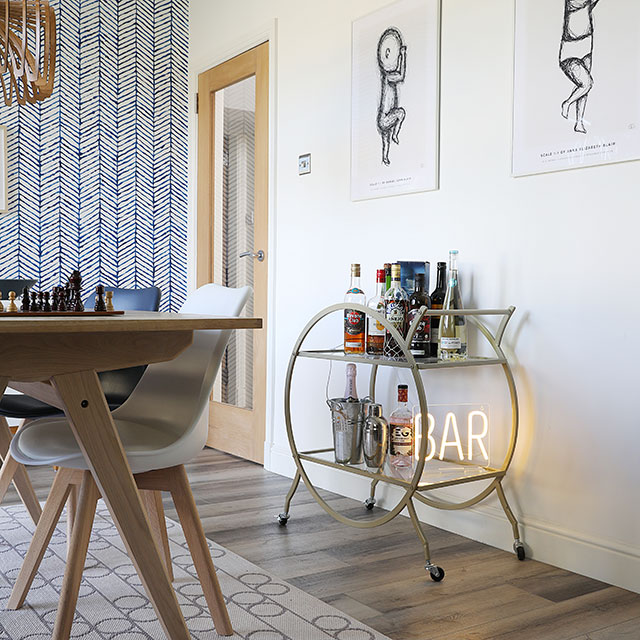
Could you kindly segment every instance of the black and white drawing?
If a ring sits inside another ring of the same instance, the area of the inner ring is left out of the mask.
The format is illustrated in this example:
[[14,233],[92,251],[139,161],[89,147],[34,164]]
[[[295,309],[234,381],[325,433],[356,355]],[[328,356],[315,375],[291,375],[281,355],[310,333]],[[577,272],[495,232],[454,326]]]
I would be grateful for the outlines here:
[[640,159],[640,2],[633,0],[516,0],[513,142],[512,175],[520,176]]
[[439,45],[439,14],[440,0],[400,0],[353,22],[352,50],[352,91],[351,192],[353,201],[436,189],[438,185]]
[[405,81],[406,69],[406,55],[407,49],[400,32],[396,27],[389,27],[382,34],[378,42],[377,51],[377,58],[381,79],[381,85],[377,116],[377,127],[382,139],[382,162],[386,165],[390,164],[389,154],[391,141],[399,145],[399,134],[406,116],[406,110],[399,105],[399,90],[398,85]]
[[569,119],[571,111],[575,108],[575,121],[574,130],[578,133],[587,134],[584,119],[588,97],[594,83],[591,73],[593,60],[594,32],[593,10],[600,0],[564,0],[564,12],[563,29],[559,60],[560,68],[573,84],[574,88],[569,96],[562,104],[561,111],[564,118]]

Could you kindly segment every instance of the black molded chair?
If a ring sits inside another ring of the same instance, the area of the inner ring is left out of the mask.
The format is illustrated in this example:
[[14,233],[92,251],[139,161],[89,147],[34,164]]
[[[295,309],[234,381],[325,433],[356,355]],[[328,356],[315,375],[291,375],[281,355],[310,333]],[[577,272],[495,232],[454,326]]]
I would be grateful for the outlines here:
[[[11,435],[6,418],[28,420],[62,415],[60,410],[36,399],[22,394],[7,394],[0,399],[0,457],[6,457]],[[138,384],[146,368],[146,366],[129,368],[98,373],[110,409],[114,410],[125,402]],[[157,286],[143,289],[126,289],[105,287],[105,291],[113,291],[113,304],[117,310],[158,311],[161,293]],[[37,523],[41,510],[32,487],[23,469],[20,467],[13,479],[21,498],[33,520]],[[95,295],[91,295],[85,302],[85,308],[93,309]],[[8,487],[8,482],[0,483],[0,503]]]

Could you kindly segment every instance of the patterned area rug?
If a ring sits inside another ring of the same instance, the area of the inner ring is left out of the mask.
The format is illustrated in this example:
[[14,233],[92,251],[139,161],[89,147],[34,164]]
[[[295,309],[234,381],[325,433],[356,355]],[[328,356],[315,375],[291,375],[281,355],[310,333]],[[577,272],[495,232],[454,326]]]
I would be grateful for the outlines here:
[[[288,584],[228,550],[210,542],[212,554],[237,638],[252,640],[389,640],[383,636],[332,607]],[[86,640],[161,640],[165,637],[105,506],[100,501],[93,532],[71,637]],[[66,557],[66,528],[61,519],[23,609],[16,611],[4,611],[5,605],[35,527],[22,505],[0,508],[0,640],[49,640],[53,628]],[[192,637],[198,640],[218,639],[204,600],[180,526],[167,519],[175,577],[174,587]]]

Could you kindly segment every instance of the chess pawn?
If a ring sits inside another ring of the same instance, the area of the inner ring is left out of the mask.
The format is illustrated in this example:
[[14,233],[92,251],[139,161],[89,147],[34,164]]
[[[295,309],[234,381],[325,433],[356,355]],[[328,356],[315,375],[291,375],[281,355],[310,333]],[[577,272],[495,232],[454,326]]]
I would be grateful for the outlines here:
[[0,290],[0,313],[3,312],[4,312],[4,305],[2,303],[2,293]]
[[40,311],[40,309],[37,298],[38,297],[38,293],[34,291],[30,292],[31,301],[29,309],[30,312],[36,312]]
[[50,302],[50,294],[48,291],[44,292],[44,301],[42,309],[42,311],[47,312],[51,312],[52,308]]
[[16,304],[15,305],[16,294],[14,291],[10,291],[12,292],[9,292],[9,296],[10,304],[9,302],[8,312],[13,313],[14,313],[18,312],[18,308]]
[[66,312],[68,309],[67,304],[66,293],[66,289],[63,287],[58,287],[58,309],[57,307],[58,312]]
[[75,312],[84,312],[84,306],[81,298],[82,278],[79,270],[74,270],[69,280],[70,281],[72,297],[71,306],[71,310]]
[[106,306],[104,297],[105,291],[103,284],[96,286],[96,295],[95,302],[94,311],[98,312],[102,312],[106,311]]
[[52,290],[52,294],[51,298],[52,298],[51,306],[52,312],[56,312],[60,309],[58,309],[59,301],[58,303],[59,296],[58,291],[58,287],[54,287]]
[[28,312],[29,310],[30,305],[29,300],[29,292],[28,288],[24,287],[22,295],[21,312]]
[[106,295],[106,311],[108,312],[112,312],[116,309],[114,309],[113,300],[113,291],[107,291],[105,295]]

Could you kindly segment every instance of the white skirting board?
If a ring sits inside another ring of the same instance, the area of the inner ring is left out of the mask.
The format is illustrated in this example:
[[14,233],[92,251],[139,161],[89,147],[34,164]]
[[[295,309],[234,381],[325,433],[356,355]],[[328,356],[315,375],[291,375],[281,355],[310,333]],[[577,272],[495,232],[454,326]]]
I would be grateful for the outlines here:
[[[588,536],[553,524],[521,515],[517,509],[517,502],[511,493],[508,478],[504,483],[506,494],[520,525],[521,537],[526,546],[527,557],[629,590],[640,593],[640,547],[625,546],[615,542]],[[496,497],[492,496],[473,508],[457,511],[437,510],[416,502],[416,511],[421,521],[483,543],[512,552],[513,541],[511,527],[502,510]],[[320,467],[313,474],[318,487],[344,496],[363,501],[368,497],[369,480],[352,475],[347,482],[344,474]],[[295,474],[295,464],[289,450],[273,445],[265,459],[265,469],[290,478]],[[378,507],[389,508],[394,506],[400,493],[396,487],[378,485],[376,494]],[[446,569],[446,558],[435,557],[431,559]],[[291,511],[291,519],[295,521],[295,498]],[[440,497],[447,498],[445,492],[439,492]]]

